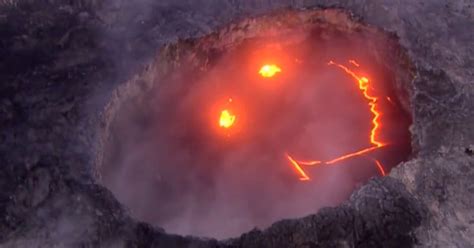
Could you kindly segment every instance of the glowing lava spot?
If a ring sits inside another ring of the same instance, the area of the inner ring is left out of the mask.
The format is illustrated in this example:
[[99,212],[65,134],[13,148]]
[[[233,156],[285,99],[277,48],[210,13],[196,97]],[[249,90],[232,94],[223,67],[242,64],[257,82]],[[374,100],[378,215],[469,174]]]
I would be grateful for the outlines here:
[[221,113],[219,121],[219,126],[225,128],[229,128],[233,126],[234,122],[235,122],[236,116],[232,114],[229,110],[226,109],[221,112]]
[[267,64],[267,65],[262,66],[259,72],[259,74],[263,77],[269,78],[275,76],[275,74],[276,74],[281,72],[281,68],[274,64],[270,65]]

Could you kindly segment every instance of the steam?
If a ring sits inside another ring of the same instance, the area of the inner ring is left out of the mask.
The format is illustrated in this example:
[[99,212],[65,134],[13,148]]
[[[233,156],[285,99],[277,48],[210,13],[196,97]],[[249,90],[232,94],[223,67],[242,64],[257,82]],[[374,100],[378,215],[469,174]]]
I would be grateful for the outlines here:
[[[259,77],[258,72],[262,62],[261,53],[253,53],[266,48],[260,43],[247,43],[217,58],[212,68],[204,73],[194,68],[178,70],[144,98],[126,105],[112,125],[113,138],[108,145],[104,168],[102,172],[104,183],[131,212],[136,218],[165,228],[168,232],[225,238],[236,236],[255,227],[263,228],[280,219],[299,217],[314,213],[322,207],[337,205],[347,198],[354,188],[378,172],[370,158],[362,157],[332,166],[303,167],[312,180],[303,183],[284,156],[287,151],[298,158],[324,160],[368,146],[367,140],[371,125],[367,102],[362,98],[355,82],[336,68],[328,67],[327,60],[345,61],[349,58],[358,58],[360,63],[373,70],[377,68],[368,55],[355,48],[364,41],[354,39],[354,45],[336,46],[313,37],[299,44],[290,45],[271,52],[272,58],[282,69],[281,77],[269,80]],[[213,120],[213,108],[219,108],[219,101],[232,97],[237,105],[237,124],[242,129],[228,137],[219,132],[217,114]],[[385,121],[394,122],[388,128],[406,125],[403,120],[398,120],[387,113]],[[389,95],[391,90],[379,83],[379,95]],[[387,166],[395,166],[392,158]],[[400,157],[394,154],[381,156]]]

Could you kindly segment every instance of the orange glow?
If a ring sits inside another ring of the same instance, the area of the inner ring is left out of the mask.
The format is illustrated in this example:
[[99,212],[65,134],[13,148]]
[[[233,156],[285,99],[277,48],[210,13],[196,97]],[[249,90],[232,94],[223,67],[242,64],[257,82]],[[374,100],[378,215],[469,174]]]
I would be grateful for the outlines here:
[[290,163],[292,164],[296,171],[300,176],[299,180],[303,181],[307,181],[311,179],[307,176],[307,175],[302,169],[296,160],[293,159],[290,155],[286,154],[286,156]]
[[382,147],[384,144],[376,140],[376,133],[380,126],[378,119],[380,116],[380,112],[376,109],[377,105],[376,105],[378,98],[373,96],[369,95],[368,91],[369,87],[369,80],[367,77],[359,76],[355,73],[346,67],[340,64],[335,63],[331,61],[327,64],[337,66],[343,70],[357,81],[360,89],[363,93],[363,95],[369,102],[370,110],[374,116],[372,120],[373,127],[372,127],[370,135],[370,142],[378,147]]
[[310,166],[320,164],[323,162],[315,160],[311,161],[304,161],[298,160],[297,163],[301,165],[305,165]]
[[325,162],[327,164],[333,164],[347,159],[362,155],[377,149],[381,147],[375,146],[373,147],[367,148],[356,152],[344,155],[329,161]]
[[[369,94],[369,84],[370,80],[366,77],[357,74],[344,65],[340,64],[331,61],[327,64],[336,66],[341,69],[350,76],[355,79],[364,97],[368,102],[370,108],[370,112],[374,115],[371,121],[372,127],[369,136],[369,141],[373,146],[352,153],[346,154],[331,160],[323,162],[315,160],[313,161],[297,161],[287,154],[287,157],[290,162],[295,168],[300,175],[300,180],[310,180],[310,179],[301,168],[301,165],[310,165],[323,164],[330,165],[345,160],[366,154],[382,147],[386,145],[377,139],[377,134],[379,129],[381,125],[378,120],[381,114],[377,108],[377,104],[378,98]],[[385,177],[385,172],[383,167],[379,161],[375,160],[376,161],[376,165],[381,174]],[[348,60],[349,63],[356,67],[361,66],[354,60]]]
[[220,116],[219,123],[220,127],[227,128],[225,129],[232,127],[233,123],[234,124],[236,117],[236,116],[232,114],[229,110],[226,109],[222,111]]
[[394,104],[394,103],[390,97],[386,97],[387,101],[391,103],[393,106]]
[[350,63],[355,66],[357,67],[361,67],[360,66],[355,60],[349,60],[349,64]]
[[263,77],[269,78],[275,76],[275,74],[279,73],[281,72],[281,68],[276,65],[272,64],[267,64],[263,66],[262,66],[260,70],[259,69],[259,74]]
[[375,160],[376,165],[379,170],[380,174],[383,176],[387,175],[386,174],[384,169],[381,163],[377,160]]

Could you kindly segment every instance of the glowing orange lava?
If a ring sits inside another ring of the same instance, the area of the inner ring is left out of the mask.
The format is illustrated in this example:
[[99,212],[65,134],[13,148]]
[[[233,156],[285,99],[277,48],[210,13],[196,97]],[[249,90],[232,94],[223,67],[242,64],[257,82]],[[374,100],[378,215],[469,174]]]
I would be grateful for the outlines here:
[[281,72],[281,68],[276,65],[272,64],[267,64],[263,66],[262,66],[260,70],[259,69],[259,74],[263,77],[269,78],[275,76],[275,74],[279,73]]
[[[381,114],[377,108],[377,104],[378,98],[370,94],[369,93],[369,82],[370,82],[368,78],[357,74],[344,65],[340,64],[331,61],[327,64],[331,66],[334,65],[341,69],[350,76],[355,79],[365,99],[367,100],[370,107],[370,112],[374,115],[371,121],[372,127],[369,136],[369,141],[373,146],[354,152],[347,154],[341,156],[328,161],[323,162],[315,160],[313,161],[298,161],[294,160],[291,156],[287,154],[287,158],[289,161],[296,169],[300,175],[300,180],[311,180],[302,169],[300,165],[309,165],[324,164],[329,165],[337,163],[347,159],[360,156],[385,146],[386,145],[377,139],[377,134],[379,129],[381,125],[378,120]],[[385,172],[383,167],[379,161],[375,160],[377,168],[383,176],[385,176]],[[361,66],[354,60],[348,60],[349,63],[356,67]]]
[[369,95],[368,91],[369,87],[369,80],[367,77],[359,76],[345,66],[340,64],[335,63],[331,61],[327,64],[334,65],[340,68],[355,79],[358,83],[360,89],[363,93],[363,95],[369,102],[370,110],[374,116],[372,120],[373,127],[372,127],[370,135],[370,142],[377,147],[382,147],[384,144],[376,140],[376,133],[379,128],[380,124],[378,123],[378,119],[380,114],[376,108],[376,105],[378,98],[373,96]]
[[370,147],[362,150],[360,150],[356,152],[350,153],[339,157],[325,162],[327,164],[333,164],[347,159],[362,155],[377,149],[381,147],[375,146],[374,147]]
[[381,163],[377,160],[375,160],[376,165],[379,170],[380,174],[383,176],[387,175],[386,174],[384,169]]
[[390,97],[386,97],[387,100],[390,104],[395,105],[395,104]]
[[236,117],[236,116],[232,114],[229,110],[226,109],[221,112],[221,113],[219,121],[219,126],[227,129],[228,128],[232,127],[235,121]]
[[309,166],[321,164],[322,162],[317,160],[309,161],[304,161],[298,160],[297,163],[301,165],[305,165]]
[[354,60],[349,60],[348,62],[357,67],[361,67],[359,66],[361,65]]
[[288,154],[286,154],[287,159],[288,159],[295,169],[296,171],[300,176],[299,180],[303,181],[307,181],[311,179],[307,176],[307,175],[303,170],[296,160],[295,160]]
[[[373,146],[350,153],[345,154],[333,159],[326,161],[313,160],[301,161],[296,160],[287,153],[285,154],[287,159],[299,175],[299,180],[304,181],[308,181],[311,179],[300,166],[330,165],[352,158],[367,154],[386,145],[377,138],[381,124],[378,120],[382,113],[377,109],[378,97],[371,95],[369,91],[369,80],[366,76],[359,75],[344,65],[329,61],[328,66],[335,66],[339,68],[351,77],[356,80],[364,98],[368,101],[369,109],[373,116],[371,120],[372,127],[368,138],[371,145]],[[236,120],[236,115],[227,107],[221,111],[219,122],[219,126],[227,129],[231,128]],[[281,68],[273,64],[267,64],[262,66],[259,72],[260,75],[267,78],[272,77],[281,72]],[[378,170],[382,176],[385,176],[385,171],[383,166],[378,160],[374,160]],[[355,67],[361,66],[354,60],[350,60],[347,62]],[[227,104],[231,104],[233,99],[229,98]],[[386,98],[390,101],[392,99]]]

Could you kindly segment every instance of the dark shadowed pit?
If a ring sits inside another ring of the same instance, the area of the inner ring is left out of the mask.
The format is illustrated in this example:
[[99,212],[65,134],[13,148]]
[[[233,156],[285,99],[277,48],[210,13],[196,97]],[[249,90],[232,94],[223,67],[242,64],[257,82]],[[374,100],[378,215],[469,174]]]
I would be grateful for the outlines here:
[[[110,102],[103,132],[103,147],[98,159],[100,182],[112,191],[137,219],[165,228],[168,232],[222,238],[236,236],[255,227],[265,227],[280,219],[300,217],[313,213],[322,207],[338,205],[347,199],[353,190],[363,184],[371,177],[380,176],[412,155],[410,128],[412,116],[409,99],[414,72],[411,63],[393,35],[354,20],[341,10],[313,10],[308,11],[284,11],[235,23],[215,33],[198,39],[181,41],[165,46],[143,74],[125,84]],[[219,126],[219,115],[224,108],[230,110],[236,117],[234,125],[228,130]],[[282,70],[271,78],[264,78],[257,72],[265,64],[277,64]],[[380,147],[343,160],[336,160],[342,156],[376,146],[380,142]],[[299,162],[300,172],[288,156],[297,160],[322,161],[314,166]],[[361,89],[360,80],[367,84],[367,91]]]

